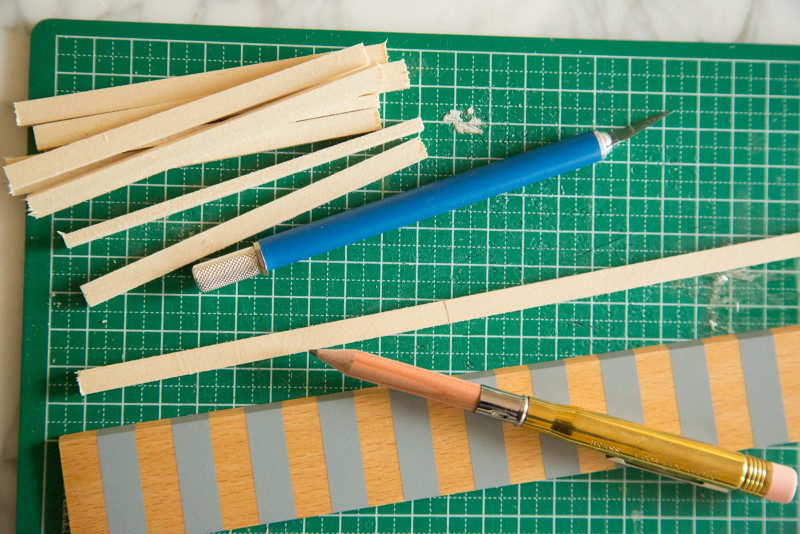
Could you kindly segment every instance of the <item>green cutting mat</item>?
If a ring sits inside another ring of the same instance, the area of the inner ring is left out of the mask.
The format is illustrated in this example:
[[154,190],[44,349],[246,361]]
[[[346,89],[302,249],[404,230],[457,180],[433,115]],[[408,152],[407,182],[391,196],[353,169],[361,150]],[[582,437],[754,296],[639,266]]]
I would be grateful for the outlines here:
[[[79,369],[400,307],[800,230],[799,139],[800,123],[800,48],[773,46],[583,41],[230,28],[55,20],[41,23],[32,34],[30,97],[34,98],[311,53],[360,42],[388,41],[391,58],[407,60],[413,88],[384,97],[383,116],[389,123],[422,115],[429,160],[280,227],[275,232],[595,127],[620,126],[666,108],[678,111],[621,147],[605,162],[341,249],[211,294],[199,295],[186,268],[89,311],[79,292],[80,283],[329,174],[348,162],[339,162],[69,251],[55,231],[71,230],[312,150],[303,147],[170,171],[46,219],[28,221],[27,236],[18,530],[60,532],[67,529],[56,437],[64,433],[355,388],[360,384],[299,355],[81,398],[73,373]],[[798,263],[790,261],[719,276],[689,280],[364,342],[360,347],[445,372],[464,372],[798,322]],[[743,496],[718,494],[630,469],[502,488],[272,525],[271,532],[689,532],[797,532],[798,504],[779,505]],[[458,135],[440,121],[451,110],[471,107],[486,125],[482,135]],[[796,444],[753,453],[797,466]]]

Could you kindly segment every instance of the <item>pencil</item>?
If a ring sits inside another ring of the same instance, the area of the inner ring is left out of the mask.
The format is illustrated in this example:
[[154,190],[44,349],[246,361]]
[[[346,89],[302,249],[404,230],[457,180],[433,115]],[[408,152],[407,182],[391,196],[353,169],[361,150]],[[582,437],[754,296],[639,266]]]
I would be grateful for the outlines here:
[[317,358],[349,376],[443,403],[550,435],[565,441],[600,451],[622,463],[678,479],[723,490],[735,490],[781,503],[789,503],[795,495],[798,478],[795,469],[738,452],[681,437],[607,415],[570,406],[551,403],[531,397],[511,393],[356,350],[318,350],[310,352]]

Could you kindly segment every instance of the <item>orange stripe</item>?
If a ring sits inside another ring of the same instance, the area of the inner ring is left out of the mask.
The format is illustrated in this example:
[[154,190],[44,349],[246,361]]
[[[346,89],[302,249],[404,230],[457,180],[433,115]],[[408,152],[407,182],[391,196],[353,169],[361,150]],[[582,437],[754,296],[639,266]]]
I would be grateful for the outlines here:
[[134,429],[146,517],[148,529],[154,532],[179,533],[185,532],[181,499],[173,441],[171,420],[167,419],[151,422],[139,423],[135,425]]
[[107,521],[96,435],[94,430],[59,437],[59,446],[63,477],[69,514],[70,530],[75,533],[102,534],[108,533]]
[[800,380],[800,332],[800,325],[791,326],[772,329],[774,337],[780,378],[789,437],[790,441],[800,441],[800,388],[796,387]]
[[[564,359],[570,397],[570,404],[600,413],[606,413],[607,409],[601,368],[599,359],[594,355]],[[578,447],[578,456],[581,472],[588,473],[612,469],[618,467],[607,459],[604,453],[583,447]]]
[[634,349],[639,381],[645,424],[651,427],[675,434],[681,435],[681,428],[669,349],[663,345]]
[[356,391],[354,395],[355,408],[369,505],[374,506],[390,503],[399,502],[404,500],[400,467],[388,388],[371,388],[369,389]]
[[[535,480],[543,480],[545,476],[539,433],[534,431],[509,424],[503,424],[503,430],[511,484],[515,484]],[[532,396],[532,387],[530,370],[527,365],[495,370],[497,385],[499,389],[522,395]]]
[[323,446],[322,434],[316,397],[310,397],[282,402],[282,409],[296,512],[298,518],[332,513],[332,507]]
[[440,491],[442,495],[474,490],[474,480],[465,419],[463,410],[441,403],[430,401],[428,404],[432,438]]
[[209,413],[209,423],[219,494],[222,519],[224,529],[232,529],[254,525],[260,523],[259,519],[244,408]]
[[751,423],[738,341],[735,336],[728,335],[704,339],[712,397],[720,447],[739,449],[749,448],[754,445],[751,427]]

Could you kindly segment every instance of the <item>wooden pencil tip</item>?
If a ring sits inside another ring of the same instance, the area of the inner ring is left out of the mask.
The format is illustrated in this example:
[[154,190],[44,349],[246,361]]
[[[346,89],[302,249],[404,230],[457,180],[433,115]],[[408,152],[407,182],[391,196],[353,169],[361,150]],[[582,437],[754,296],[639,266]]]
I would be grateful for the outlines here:
[[317,350],[315,349],[313,349],[308,351],[311,355],[316,357],[317,355]]

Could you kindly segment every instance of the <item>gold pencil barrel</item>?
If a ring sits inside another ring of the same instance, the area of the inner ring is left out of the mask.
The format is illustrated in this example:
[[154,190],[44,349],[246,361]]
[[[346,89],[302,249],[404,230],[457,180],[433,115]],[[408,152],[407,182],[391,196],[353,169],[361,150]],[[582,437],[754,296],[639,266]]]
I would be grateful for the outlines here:
[[721,489],[731,489],[761,497],[766,496],[772,482],[773,471],[772,463],[747,455],[660,431],[603,414],[529,398],[528,414],[522,425],[569,442],[597,450],[624,461],[628,464],[668,476],[696,483],[715,486]]

